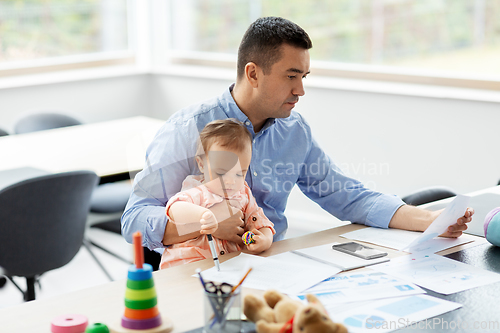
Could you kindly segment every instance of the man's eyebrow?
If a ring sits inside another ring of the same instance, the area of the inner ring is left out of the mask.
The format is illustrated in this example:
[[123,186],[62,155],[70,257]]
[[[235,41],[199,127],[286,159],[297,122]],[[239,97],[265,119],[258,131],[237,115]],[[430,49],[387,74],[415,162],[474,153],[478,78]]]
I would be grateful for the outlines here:
[[[288,72],[292,72],[302,74],[304,73],[304,71],[296,68],[290,68],[286,71]],[[311,73],[310,72],[309,70],[306,74],[305,72],[306,75]]]

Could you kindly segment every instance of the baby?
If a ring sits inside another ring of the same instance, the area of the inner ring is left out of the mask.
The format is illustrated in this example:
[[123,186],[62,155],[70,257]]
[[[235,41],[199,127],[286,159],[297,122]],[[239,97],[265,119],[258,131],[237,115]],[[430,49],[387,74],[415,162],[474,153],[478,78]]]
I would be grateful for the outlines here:
[[[162,269],[207,258],[212,258],[208,241],[204,234],[211,234],[217,230],[217,218],[209,208],[221,203],[227,207],[229,217],[240,209],[244,216],[244,231],[252,231],[254,243],[245,246],[250,253],[259,253],[268,249],[271,245],[275,231],[272,223],[264,214],[262,209],[258,207],[248,185],[244,180],[250,164],[252,153],[252,138],[250,133],[241,123],[234,119],[227,119],[213,121],[206,125],[200,134],[200,144],[205,154],[195,158],[202,175],[190,175],[183,182],[181,192],[170,198],[166,207],[166,213],[169,218],[169,222],[175,223],[179,232],[181,225],[196,222],[200,234],[195,238],[179,243],[167,246],[162,256],[160,267]],[[242,250],[239,245],[234,242],[213,238],[219,255]]]

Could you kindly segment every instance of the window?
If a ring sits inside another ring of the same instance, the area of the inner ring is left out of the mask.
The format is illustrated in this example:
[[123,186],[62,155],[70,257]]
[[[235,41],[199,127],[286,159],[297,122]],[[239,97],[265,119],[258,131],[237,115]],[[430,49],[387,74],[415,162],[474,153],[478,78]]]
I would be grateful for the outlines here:
[[[296,22],[310,34],[314,47],[310,52],[314,68],[322,67],[335,76],[361,77],[385,80],[411,80],[423,76],[422,83],[430,81],[426,77],[434,77],[433,83],[438,83],[440,77],[448,84],[453,80],[465,79],[476,83],[475,87],[500,90],[500,0],[274,0],[190,0],[170,2],[172,28],[171,47],[174,57],[186,59],[191,58],[206,59],[214,56],[218,59],[235,59],[238,45],[243,34],[250,23],[260,16],[281,16]],[[477,82],[489,81],[477,87]]]
[[127,0],[1,0],[0,5],[0,68],[21,68],[27,65],[31,67],[35,64],[50,64],[53,70],[54,64],[66,63],[75,63],[87,61],[95,65],[100,62],[108,63],[112,60],[129,62],[132,54],[129,34],[130,26],[128,16]]

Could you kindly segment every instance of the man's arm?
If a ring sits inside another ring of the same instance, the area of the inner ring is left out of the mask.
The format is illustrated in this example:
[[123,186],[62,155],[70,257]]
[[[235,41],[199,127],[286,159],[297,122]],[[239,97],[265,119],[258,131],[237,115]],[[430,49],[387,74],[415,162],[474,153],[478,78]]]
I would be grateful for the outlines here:
[[[402,205],[395,213],[390,221],[389,227],[392,228],[415,231],[423,231],[441,214],[442,210],[436,211],[430,211],[407,205]],[[462,236],[463,231],[467,230],[467,225],[472,219],[474,212],[473,208],[467,208],[465,215],[458,219],[456,223],[448,228],[448,230],[443,234],[441,236],[454,238]]]
[[[341,220],[348,220],[370,226],[385,228],[389,227],[407,230],[424,231],[440,213],[440,211],[434,212],[428,211],[415,207],[406,205],[398,197],[375,192],[364,187],[362,183],[343,174],[322,150],[313,138],[310,150],[306,160],[306,165],[318,165],[317,170],[326,170],[325,174],[318,171],[316,174],[310,172],[311,168],[305,168],[301,174],[298,184],[302,191],[310,198],[319,204],[324,209]],[[462,218],[458,219],[456,224],[452,225],[443,236],[450,237],[459,237],[467,227],[466,223],[471,221],[474,210],[469,208]]]
[[[219,239],[228,240],[243,246],[241,236],[244,232],[242,225],[244,225],[243,216],[243,212],[239,211],[236,214],[218,223],[218,229],[212,234]],[[169,245],[179,243],[199,236],[200,234],[199,230],[194,230],[191,232],[185,234],[179,235],[178,231],[174,223],[167,223],[166,226],[163,238],[163,245]]]
[[[165,207],[169,198],[177,193],[181,188],[182,181],[195,170],[196,138],[198,134],[196,125],[186,126],[182,132],[178,129],[176,124],[167,122],[159,131],[147,150],[144,169],[135,176],[134,187],[121,220],[122,224],[122,234],[128,242],[132,242],[132,236],[134,232],[139,231],[143,234],[143,245],[151,249],[163,247],[164,232],[168,221],[165,211]],[[195,140],[187,140],[191,135]]]

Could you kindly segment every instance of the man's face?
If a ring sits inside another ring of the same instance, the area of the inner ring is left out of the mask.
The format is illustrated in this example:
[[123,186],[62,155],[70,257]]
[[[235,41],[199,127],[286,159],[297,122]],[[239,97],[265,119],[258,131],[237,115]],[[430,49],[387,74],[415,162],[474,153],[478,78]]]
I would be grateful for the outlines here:
[[305,49],[283,44],[280,49],[281,55],[281,59],[271,67],[271,70],[267,72],[267,75],[260,75],[258,87],[259,96],[258,97],[259,108],[264,114],[260,115],[266,118],[285,118],[290,116],[292,110],[299,99],[299,97],[304,95],[303,79],[310,73],[310,60],[309,51]]
[[205,186],[215,193],[223,197],[230,197],[239,192],[244,185],[246,175],[251,159],[251,148],[250,143],[243,152],[231,151],[224,147],[221,147],[218,143],[214,143],[210,148],[208,155],[198,161],[199,168],[203,172],[205,180]]

